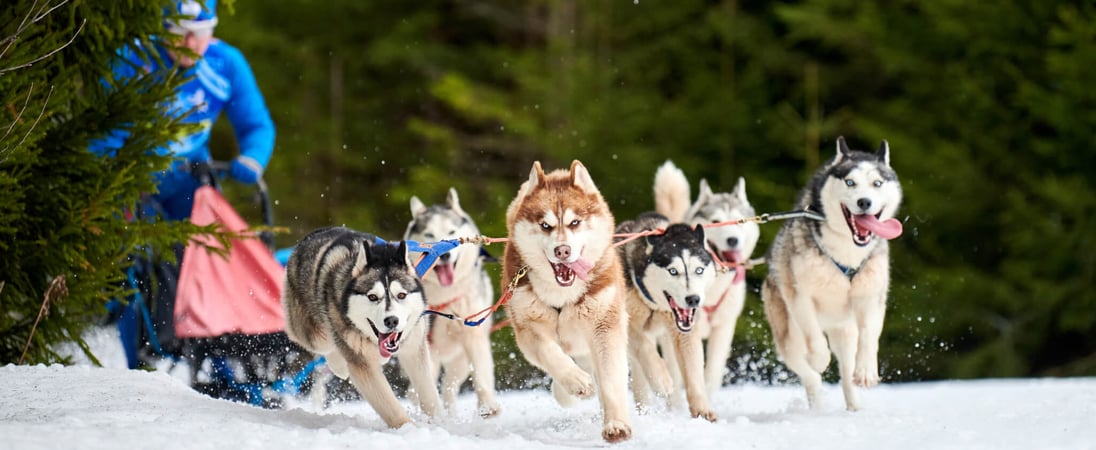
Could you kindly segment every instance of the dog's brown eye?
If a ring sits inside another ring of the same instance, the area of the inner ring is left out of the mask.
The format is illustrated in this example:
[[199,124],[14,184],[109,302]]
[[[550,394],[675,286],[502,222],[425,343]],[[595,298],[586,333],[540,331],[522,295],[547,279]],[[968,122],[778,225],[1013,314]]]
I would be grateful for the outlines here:
[[402,293],[397,294],[397,298],[401,300],[405,299],[407,295],[408,294],[404,293],[400,292]]
[[379,297],[374,294],[368,294],[367,297],[370,301],[375,302],[379,301]]

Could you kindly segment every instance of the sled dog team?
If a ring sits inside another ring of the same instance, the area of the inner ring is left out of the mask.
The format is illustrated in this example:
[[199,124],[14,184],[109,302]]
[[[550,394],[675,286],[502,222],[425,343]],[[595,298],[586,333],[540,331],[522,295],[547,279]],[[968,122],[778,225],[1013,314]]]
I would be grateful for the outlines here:
[[[603,439],[613,443],[631,437],[629,387],[641,411],[655,399],[673,402],[682,391],[691,416],[717,421],[707,399],[722,383],[735,327],[746,298],[745,269],[761,234],[756,222],[708,227],[704,225],[755,217],[741,177],[732,192],[714,192],[703,179],[694,201],[685,175],[669,161],[657,170],[654,180],[654,210],[617,224],[586,166],[575,160],[568,170],[545,171],[537,161],[505,212],[508,238],[502,261],[502,288],[509,299],[505,306],[520,350],[527,361],[550,375],[552,396],[563,406],[597,395],[603,414]],[[498,415],[488,323],[472,328],[458,321],[425,319],[425,309],[467,316],[493,305],[496,296],[484,269],[481,247],[466,243],[440,257],[431,271],[418,277],[405,241],[385,243],[368,234],[336,226],[316,230],[299,241],[287,265],[283,298],[289,338],[324,358],[334,375],[349,380],[391,428],[411,421],[382,372],[382,366],[396,354],[419,408],[430,417],[452,407],[461,384],[471,375],[481,417]],[[850,150],[840,137],[835,156],[816,171],[794,204],[811,215],[787,220],[774,238],[766,259],[770,269],[760,292],[780,359],[800,378],[811,406],[818,407],[822,373],[836,355],[847,410],[860,409],[857,386],[870,387],[879,383],[877,354],[889,281],[888,240],[901,235],[902,225],[895,217],[903,194],[885,140],[875,153]],[[403,239],[431,242],[479,235],[475,223],[461,208],[456,190],[450,189],[445,204],[427,206],[414,196],[410,202],[412,217]],[[643,234],[628,241],[613,234]]]

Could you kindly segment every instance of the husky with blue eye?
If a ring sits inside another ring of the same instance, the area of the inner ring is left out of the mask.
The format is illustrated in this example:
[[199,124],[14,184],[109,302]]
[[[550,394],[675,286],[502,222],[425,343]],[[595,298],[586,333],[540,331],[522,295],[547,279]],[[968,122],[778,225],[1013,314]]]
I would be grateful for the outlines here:
[[[721,270],[708,286],[705,304],[698,312],[697,329],[695,333],[705,340],[705,385],[710,395],[722,387],[730,356],[737,322],[745,305],[747,290],[745,267],[760,238],[760,229],[757,223],[749,221],[740,224],[715,226],[705,229],[705,245],[716,260],[717,265],[734,267],[734,270]],[[740,176],[731,192],[715,192],[703,178],[699,183],[699,192],[695,200],[690,203],[690,185],[684,173],[668,160],[656,171],[653,189],[656,210],[674,222],[681,222],[692,225],[708,225],[751,218],[757,214],[747,198],[745,179]],[[671,367],[671,373],[680,386],[680,374]],[[663,345],[663,353],[672,352],[672,348]]]
[[576,159],[568,170],[557,169],[546,174],[538,162],[534,162],[529,178],[520,187],[506,214],[509,237],[504,253],[502,283],[513,286],[512,297],[507,305],[517,344],[526,360],[552,377],[552,392],[557,401],[564,406],[597,393],[601,404],[603,425],[602,438],[608,442],[619,442],[631,438],[627,393],[628,382],[626,289],[619,254],[613,249],[614,217],[586,168]]
[[397,398],[381,368],[393,356],[398,355],[422,411],[431,417],[439,414],[439,396],[431,370],[431,357],[427,343],[427,321],[423,316],[426,305],[421,282],[408,258],[406,243],[378,243],[375,236],[340,227],[328,227],[313,231],[298,242],[287,264],[282,302],[286,312],[286,331],[289,338],[311,352],[324,356],[329,367],[336,376],[349,380],[390,428],[398,428],[410,421],[408,414]]
[[861,408],[857,386],[870,387],[879,383],[878,344],[883,325],[889,282],[889,240],[901,235],[902,225],[895,217],[902,199],[902,190],[896,173],[890,164],[889,144],[884,140],[875,153],[850,150],[841,136],[834,158],[818,169],[799,196],[795,209],[811,211],[821,216],[823,220],[803,218],[788,220],[776,235],[768,254],[769,273],[762,287],[761,294],[778,352],[789,369],[798,375],[805,388],[808,401],[812,408],[818,408],[822,374],[829,365],[831,352],[837,359],[846,408],[852,412]]
[[[667,365],[675,366],[683,376],[690,415],[715,422],[718,415],[710,408],[704,376],[704,353],[700,334],[692,331],[706,300],[706,293],[716,274],[713,259],[706,249],[705,230],[701,225],[672,224],[665,216],[651,212],[642,214],[634,220],[622,222],[616,229],[618,235],[664,229],[662,233],[632,240],[619,247],[628,289],[627,307],[629,319],[629,352],[632,374],[632,388],[637,406],[642,410],[648,406],[648,390],[652,390],[658,397],[668,399],[674,390],[674,381]],[[660,341],[673,348],[672,357],[663,358],[657,350]]]

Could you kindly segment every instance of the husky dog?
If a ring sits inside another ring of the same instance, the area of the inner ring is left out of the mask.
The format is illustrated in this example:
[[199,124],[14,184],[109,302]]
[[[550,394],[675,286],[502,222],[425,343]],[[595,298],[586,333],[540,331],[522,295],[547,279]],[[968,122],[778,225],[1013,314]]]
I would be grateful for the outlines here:
[[[443,366],[442,395],[446,407],[452,409],[461,385],[472,371],[473,385],[478,398],[478,413],[484,417],[491,417],[499,413],[500,407],[496,399],[494,365],[491,351],[490,332],[491,324],[489,316],[479,327],[469,327],[457,321],[445,320],[434,320],[430,333],[430,346],[433,357],[435,375]],[[491,306],[494,300],[493,288],[482,263],[481,246],[468,243],[440,256],[431,271],[423,277],[422,282],[429,307],[434,310],[454,313],[460,316],[468,316]],[[480,233],[471,217],[461,208],[456,190],[450,188],[444,205],[425,206],[421,200],[413,196],[410,201],[412,218],[404,235],[405,239],[421,242],[436,242],[440,240],[475,236]]]
[[836,358],[847,409],[853,411],[860,409],[859,395],[854,386],[872,387],[879,382],[877,351],[884,318],[886,297],[889,286],[889,248],[887,240],[901,235],[901,223],[894,217],[903,197],[897,175],[889,164],[889,145],[884,140],[875,154],[849,150],[843,137],[838,137],[836,157],[817,170],[799,196],[795,208],[819,213],[825,220],[794,219],[785,223],[774,239],[768,255],[769,273],[763,284],[761,295],[777,349],[784,362],[802,380],[810,406],[817,409],[821,374],[829,366],[831,349]]
[[[742,224],[718,226],[706,229],[706,241],[709,249],[723,266],[734,266],[734,270],[719,273],[708,288],[705,305],[698,320],[697,334],[706,340],[705,384],[710,394],[722,387],[727,360],[730,356],[737,319],[743,310],[746,294],[745,267],[760,238],[760,229],[756,222],[747,222]],[[749,218],[757,215],[746,195],[745,178],[739,177],[733,192],[714,192],[703,178],[699,184],[700,191],[695,201],[690,205],[690,187],[684,173],[668,160],[656,172],[654,186],[656,210],[673,221],[699,225]]]
[[426,341],[427,321],[421,317],[426,306],[421,283],[407,257],[406,243],[402,241],[397,245],[376,243],[374,236],[341,227],[328,227],[313,231],[298,242],[287,264],[285,287],[282,300],[286,312],[287,332],[289,338],[311,352],[324,356],[332,372],[340,378],[349,379],[390,428],[398,428],[410,421],[382,371],[382,365],[403,348],[399,355],[422,411],[432,417],[439,412],[439,397],[431,372],[430,353]]
[[[561,406],[569,406],[577,398],[593,396],[596,382],[603,414],[603,439],[610,443],[625,440],[631,437],[627,403],[628,376],[627,333],[628,320],[625,302],[624,274],[618,253],[611,248],[614,218],[586,168],[576,159],[568,171],[558,170],[545,174],[539,162],[534,163],[528,180],[523,183],[506,213],[509,241],[505,247],[502,286],[515,283],[507,309],[519,348],[530,363],[546,372],[553,379],[552,393]],[[577,363],[593,369],[594,378]]]
[[[632,389],[638,407],[646,407],[648,389],[652,388],[659,397],[669,398],[675,384],[665,364],[676,364],[683,375],[691,416],[717,421],[717,414],[710,408],[705,387],[703,346],[699,335],[692,332],[699,308],[703,306],[707,288],[714,279],[716,272],[712,258],[705,248],[705,231],[701,225],[670,224],[669,220],[657,213],[643,213],[635,220],[621,223],[616,230],[619,235],[660,229],[665,232],[630,241],[617,249],[621,254],[628,289],[627,306],[629,321],[629,347],[632,364]],[[669,340],[678,361],[664,362],[658,351],[657,342],[660,338]]]

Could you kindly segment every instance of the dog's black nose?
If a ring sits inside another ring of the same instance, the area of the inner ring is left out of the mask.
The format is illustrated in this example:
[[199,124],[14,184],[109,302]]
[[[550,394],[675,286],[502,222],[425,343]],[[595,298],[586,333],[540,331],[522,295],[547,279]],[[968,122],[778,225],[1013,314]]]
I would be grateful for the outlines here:
[[400,321],[398,317],[394,316],[388,316],[384,318],[384,324],[390,331],[398,327]]
[[857,205],[861,210],[865,212],[870,208],[872,203],[870,199],[868,198],[861,198],[857,200]]
[[557,246],[554,250],[555,257],[560,260],[565,260],[569,259],[571,253],[571,249],[569,245],[564,244]]
[[687,306],[695,308],[700,305],[701,301],[701,296],[694,294],[686,297],[685,300]]
[[739,240],[737,237],[731,237],[726,240],[728,247],[732,248],[737,247]]

